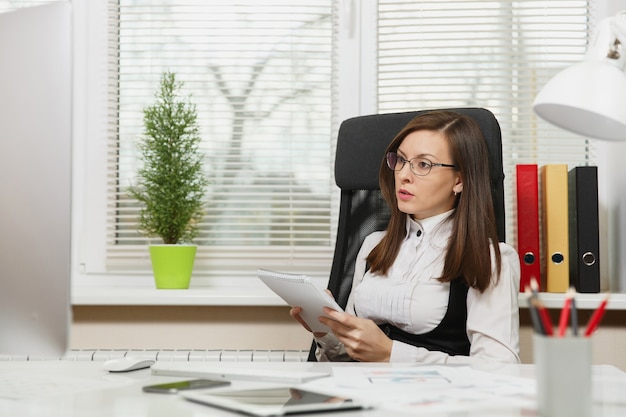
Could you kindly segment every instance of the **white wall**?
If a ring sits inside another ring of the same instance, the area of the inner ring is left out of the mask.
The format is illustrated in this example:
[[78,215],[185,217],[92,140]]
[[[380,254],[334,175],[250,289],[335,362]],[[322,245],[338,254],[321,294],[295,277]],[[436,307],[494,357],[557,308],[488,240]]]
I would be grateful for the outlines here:
[[[288,307],[212,307],[128,306],[74,306],[74,321],[71,338],[71,349],[229,349],[296,350],[308,350],[312,340],[310,335],[288,316]],[[593,340],[593,362],[597,364],[610,364],[626,371],[626,311],[608,310]],[[523,363],[532,363],[532,330],[527,309],[521,309],[520,354]],[[581,322],[587,322],[591,311],[582,309],[579,313]],[[552,313],[553,323],[559,320],[555,309]]]
[[[601,239],[600,253],[601,265],[601,275],[608,278],[608,288],[613,292],[626,292],[626,239],[626,164],[624,160],[626,153],[626,142],[609,142],[597,140],[594,144],[598,152],[598,172]],[[599,18],[609,17],[622,10],[626,10],[626,0],[608,0],[599,2]],[[623,138],[626,141],[626,131]]]
[[312,336],[289,316],[287,307],[275,307],[165,306],[76,306],[73,309],[74,317],[70,345],[74,349],[262,349],[291,350],[308,349],[312,341]]

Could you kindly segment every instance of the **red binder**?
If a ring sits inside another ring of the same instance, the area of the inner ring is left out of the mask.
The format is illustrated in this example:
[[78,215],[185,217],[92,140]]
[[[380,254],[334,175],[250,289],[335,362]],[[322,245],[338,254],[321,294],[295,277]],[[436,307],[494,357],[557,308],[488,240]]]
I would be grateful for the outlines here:
[[526,288],[530,286],[530,281],[533,276],[541,287],[540,248],[539,207],[538,176],[538,165],[534,164],[518,164],[516,168],[517,198],[517,228],[518,252],[520,259],[521,268],[520,291],[524,292]]

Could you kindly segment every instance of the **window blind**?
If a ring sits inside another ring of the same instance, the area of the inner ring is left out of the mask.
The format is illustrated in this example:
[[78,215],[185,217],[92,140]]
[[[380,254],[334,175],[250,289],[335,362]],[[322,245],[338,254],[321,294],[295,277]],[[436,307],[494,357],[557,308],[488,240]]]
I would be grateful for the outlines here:
[[588,141],[541,121],[533,112],[532,104],[537,93],[556,72],[582,59],[586,51],[592,20],[592,5],[586,1],[493,1],[446,1],[378,0],[378,111],[382,113],[420,109],[459,107],[485,107],[493,112],[501,125],[505,176],[505,207],[507,222],[507,242],[516,247],[515,165],[527,163],[564,163],[572,166],[593,164],[594,156]]
[[59,0],[2,0],[0,3],[0,13],[6,12],[18,9],[23,8],[41,5],[47,3],[58,1]]
[[106,264],[109,271],[150,270],[146,244],[162,242],[148,239],[137,232],[137,221],[140,208],[127,194],[127,187],[134,183],[139,166],[137,143],[143,132],[143,109],[152,104],[162,71],[172,71],[183,84],[183,95],[188,95],[197,108],[207,177],[210,181],[200,236],[193,242],[199,245],[194,275],[221,276],[251,276],[258,267],[328,273],[334,242],[333,202],[335,188],[331,173],[333,141],[331,133],[332,2],[316,0],[289,2],[280,0],[261,2],[255,1],[109,0],[109,119]]
[[367,93],[376,95],[377,108],[351,112],[390,112],[432,108],[477,106],[489,108],[500,121],[503,137],[508,243],[516,245],[515,165],[522,163],[566,163],[570,166],[594,164],[593,148],[588,142],[539,120],[532,111],[532,103],[538,91],[557,71],[583,58],[593,23],[593,2],[575,0],[451,1],[378,0],[372,15],[337,16],[341,12],[354,13],[355,7],[340,7],[340,1],[263,2],[241,1],[109,0],[109,109],[106,266],[108,271],[150,271],[146,245],[150,241],[135,231],[139,207],[125,194],[138,168],[136,143],[142,132],[142,109],[151,104],[162,70],[173,70],[198,108],[209,186],[195,274],[222,277],[249,275],[258,267],[300,270],[325,276],[330,266],[336,221],[336,190],[332,175],[337,99],[345,107],[346,97],[339,97],[335,72],[345,63],[332,47],[339,36],[337,22],[357,21],[362,31],[375,31],[376,37],[363,37],[360,49],[375,48],[376,62],[362,62],[354,76],[376,70],[375,83]]

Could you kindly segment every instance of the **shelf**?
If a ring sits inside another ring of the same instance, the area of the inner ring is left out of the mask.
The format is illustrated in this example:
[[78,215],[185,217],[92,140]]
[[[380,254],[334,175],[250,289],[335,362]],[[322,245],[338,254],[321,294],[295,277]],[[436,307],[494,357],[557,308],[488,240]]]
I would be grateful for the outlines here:
[[[605,293],[587,294],[581,294],[576,294],[576,305],[578,309],[596,309],[605,296]],[[539,293],[539,298],[547,308],[562,308],[565,297],[564,293],[544,293]],[[611,294],[609,301],[607,305],[607,309],[612,310],[626,310],[626,294]],[[527,296],[524,294],[520,294],[519,299],[519,304],[520,308],[527,308],[528,306]]]
[[[74,285],[72,289],[72,304],[78,306],[130,305],[143,306],[156,306],[160,305],[185,306],[286,306],[285,302],[257,280],[240,280],[240,285],[232,285],[232,281],[226,285],[222,282],[208,285],[201,281],[199,285],[185,290],[169,290],[155,289],[153,283],[148,280],[131,283],[122,280],[104,283],[102,280],[88,285]],[[604,292],[597,294],[577,294],[577,307],[584,310],[595,309],[605,296]],[[548,308],[561,308],[565,297],[564,293],[540,293],[540,298]],[[607,309],[612,310],[626,310],[626,293],[611,294]],[[528,305],[526,294],[519,294],[519,308],[526,309]]]

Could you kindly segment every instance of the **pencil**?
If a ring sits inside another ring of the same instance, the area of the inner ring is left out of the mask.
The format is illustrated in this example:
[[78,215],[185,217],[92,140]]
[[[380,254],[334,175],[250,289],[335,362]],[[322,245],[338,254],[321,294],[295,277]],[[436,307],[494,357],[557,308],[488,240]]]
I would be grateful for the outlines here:
[[567,329],[573,295],[573,288],[570,287],[566,293],[565,298],[564,305],[561,311],[558,330],[558,337],[564,337]]
[[533,275],[530,280],[530,288],[535,299],[539,298],[538,297],[539,289],[539,285],[535,277]]
[[576,294],[574,294],[571,300],[571,313],[570,318],[572,330],[572,335],[574,336],[578,336],[578,318],[576,302]]
[[539,314],[544,331],[544,335],[553,336],[553,329],[550,317],[547,310],[543,304],[539,299],[535,298],[531,300],[531,301],[536,308]]
[[527,296],[528,304],[529,311],[533,327],[536,333],[543,335],[545,334],[544,328],[540,321],[539,314],[535,306],[532,302],[533,296],[529,287],[527,285],[525,292]]
[[587,326],[584,336],[587,337],[591,336],[598,326],[605,312],[609,297],[610,294],[607,294],[605,298],[604,298],[599,306],[594,312],[591,317]]

